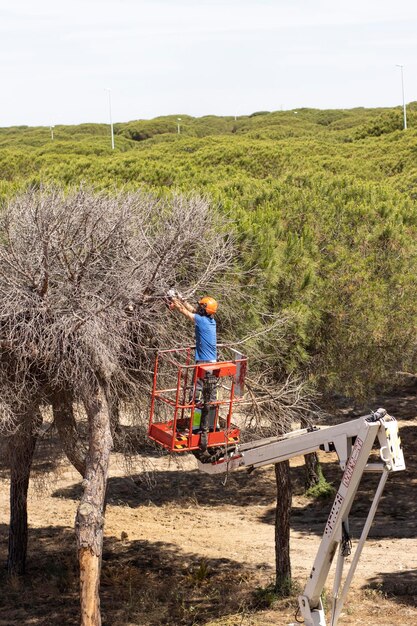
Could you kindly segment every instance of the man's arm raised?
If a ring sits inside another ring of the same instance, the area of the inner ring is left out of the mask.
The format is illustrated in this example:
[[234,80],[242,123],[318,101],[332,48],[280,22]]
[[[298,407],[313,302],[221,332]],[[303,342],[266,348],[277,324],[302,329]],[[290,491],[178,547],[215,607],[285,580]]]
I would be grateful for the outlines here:
[[190,320],[194,323],[195,319],[194,315],[195,313],[195,309],[192,305],[185,301],[180,300],[177,298],[172,298],[173,307]]

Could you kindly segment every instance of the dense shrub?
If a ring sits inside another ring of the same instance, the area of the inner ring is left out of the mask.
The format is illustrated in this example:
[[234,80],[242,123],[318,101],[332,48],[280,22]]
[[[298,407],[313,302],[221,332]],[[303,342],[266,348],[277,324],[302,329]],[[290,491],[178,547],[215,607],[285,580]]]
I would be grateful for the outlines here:
[[[193,118],[181,114],[181,133],[177,134],[177,115],[116,124],[116,149],[111,151],[108,125],[90,124],[71,127],[57,126],[53,142],[48,128],[18,127],[0,130],[0,201],[23,187],[53,181],[66,185],[86,182],[99,189],[147,187],[163,197],[175,191],[196,191],[211,197],[214,207],[228,215],[239,243],[236,270],[248,296],[245,312],[233,324],[233,331],[238,337],[265,323],[258,311],[283,312],[287,317],[287,357],[275,365],[288,371],[305,368],[323,392],[345,392],[357,397],[393,380],[396,370],[414,368],[416,311],[415,278],[417,271],[417,134],[415,102],[409,110],[409,129],[403,133],[401,109],[314,110],[259,112],[250,116]],[[274,355],[274,336],[265,339],[264,348]]]

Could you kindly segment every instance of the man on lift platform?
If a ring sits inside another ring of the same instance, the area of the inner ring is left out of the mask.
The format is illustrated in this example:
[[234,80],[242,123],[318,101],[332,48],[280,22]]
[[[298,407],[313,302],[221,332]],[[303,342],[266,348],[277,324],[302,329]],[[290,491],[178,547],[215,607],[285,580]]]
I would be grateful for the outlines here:
[[[195,328],[195,360],[196,364],[207,363],[217,363],[217,346],[216,321],[214,317],[218,308],[218,303],[214,298],[207,296],[200,299],[196,306],[191,305],[176,292],[172,290],[167,295],[170,301],[170,308],[178,311],[193,323]],[[215,407],[211,406],[207,413],[207,420],[205,414],[204,407],[208,402],[216,400],[216,388],[215,381],[210,381],[211,376],[207,375],[205,380],[197,379],[195,402],[196,406],[193,419],[193,431],[202,429],[202,447],[206,446],[204,435],[208,429],[214,425]]]

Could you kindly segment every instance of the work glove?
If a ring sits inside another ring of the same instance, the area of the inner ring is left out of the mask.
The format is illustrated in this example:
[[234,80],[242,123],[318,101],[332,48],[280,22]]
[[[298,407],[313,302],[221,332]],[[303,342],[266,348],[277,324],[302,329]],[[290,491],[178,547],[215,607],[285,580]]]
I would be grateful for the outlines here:
[[175,306],[174,299],[180,299],[180,297],[178,293],[175,289],[172,288],[167,291],[166,296],[166,302],[168,306],[169,309],[171,310],[175,309]]
[[173,288],[172,288],[168,290],[166,296],[169,300],[170,299],[176,298],[180,300],[184,300],[182,294],[175,289]]

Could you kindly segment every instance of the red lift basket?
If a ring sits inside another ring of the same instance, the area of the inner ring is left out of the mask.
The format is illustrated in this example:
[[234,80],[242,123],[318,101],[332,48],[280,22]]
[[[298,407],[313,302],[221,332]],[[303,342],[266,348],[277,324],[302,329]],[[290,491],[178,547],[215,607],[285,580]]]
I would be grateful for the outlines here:
[[210,413],[210,426],[208,434],[208,447],[232,445],[239,441],[240,430],[231,422],[233,405],[243,398],[244,382],[248,358],[236,350],[223,348],[221,356],[225,353],[232,358],[211,363],[194,364],[194,346],[184,348],[159,351],[155,359],[148,436],[166,449],[175,452],[181,452],[200,449],[201,431],[196,423],[201,412],[202,405],[197,393],[198,383],[208,375],[218,379],[214,395],[206,405]]

